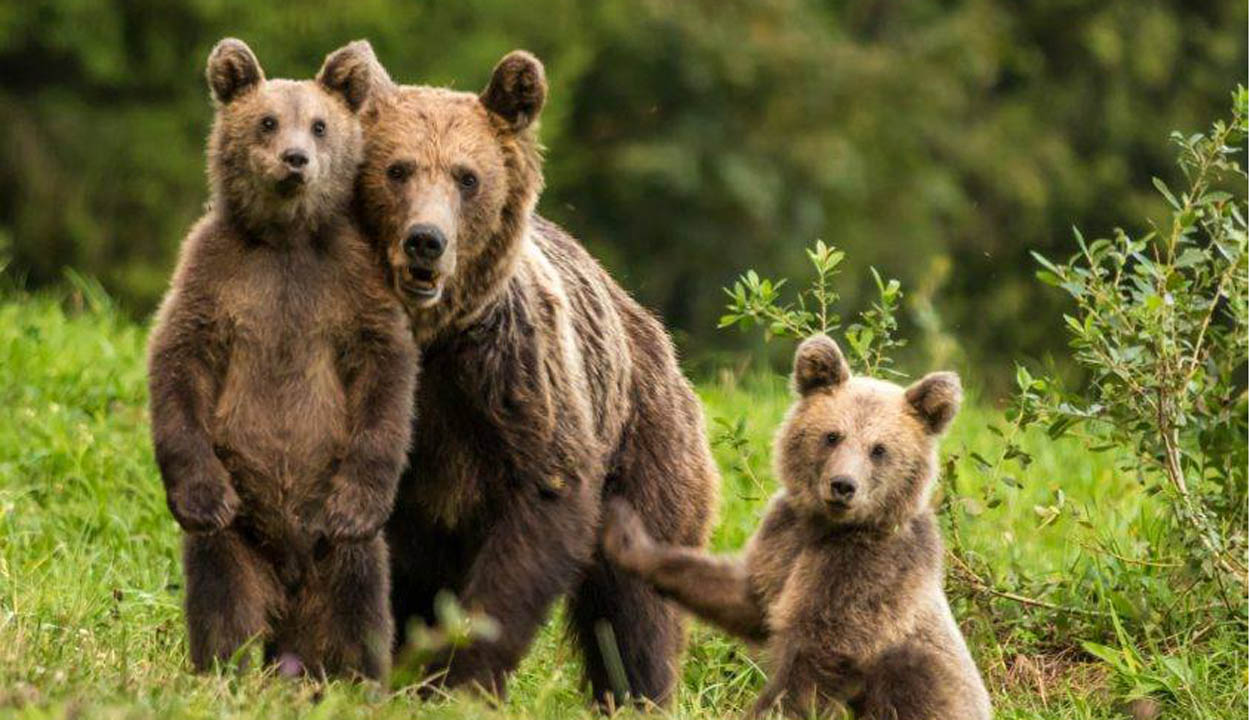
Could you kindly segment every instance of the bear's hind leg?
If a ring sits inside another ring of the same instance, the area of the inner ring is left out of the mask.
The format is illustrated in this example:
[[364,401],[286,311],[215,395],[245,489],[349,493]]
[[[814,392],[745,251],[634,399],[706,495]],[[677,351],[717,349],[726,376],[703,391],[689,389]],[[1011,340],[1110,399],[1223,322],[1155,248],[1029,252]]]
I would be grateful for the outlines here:
[[[635,414],[623,431],[616,467],[605,483],[605,498],[620,497],[642,517],[654,542],[695,550],[704,546],[711,524],[719,481],[703,430],[702,409],[687,383],[681,378],[662,328],[652,319],[644,315],[627,318],[635,344],[636,376],[663,379],[637,388]],[[606,673],[595,628],[605,623],[611,627],[631,697],[661,705],[670,699],[685,638],[684,620],[676,608],[643,581],[607,565],[601,549],[571,603],[576,631],[585,655],[587,672],[598,702],[615,690]]]
[[243,645],[253,638],[266,638],[270,630],[270,618],[277,610],[280,597],[270,565],[235,533],[229,529],[211,533],[185,535],[183,543],[184,570],[186,578],[186,610],[191,661],[197,672],[211,671],[215,663],[227,663]]
[[959,686],[938,653],[913,644],[906,644],[887,651],[880,656],[866,674],[863,693],[853,705],[857,716],[870,720],[929,720],[936,718],[970,717],[949,703],[947,695]]
[[610,696],[616,708],[626,703],[626,693],[633,699],[663,705],[671,695],[676,677],[677,659],[684,644],[684,622],[676,608],[664,600],[643,581],[614,567],[599,553],[569,603],[570,626],[582,650],[586,672],[595,700],[605,705]]
[[393,638],[393,622],[389,605],[389,569],[385,542],[380,536],[364,542],[340,544],[329,548],[325,557],[318,559],[313,579],[301,591],[286,634],[293,639],[290,648],[311,672],[335,676],[362,677],[384,682],[389,673]]

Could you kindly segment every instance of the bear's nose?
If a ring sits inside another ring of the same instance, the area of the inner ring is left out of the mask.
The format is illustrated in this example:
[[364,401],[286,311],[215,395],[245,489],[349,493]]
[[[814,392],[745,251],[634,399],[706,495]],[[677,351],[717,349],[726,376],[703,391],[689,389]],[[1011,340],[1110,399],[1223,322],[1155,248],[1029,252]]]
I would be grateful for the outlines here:
[[404,243],[404,251],[411,259],[422,259],[430,261],[438,259],[443,253],[447,244],[444,234],[434,225],[422,224],[411,227]]
[[837,476],[831,482],[831,489],[833,499],[841,501],[848,501],[854,496],[856,489],[856,484],[853,479],[848,476]]
[[306,166],[309,160],[307,155],[303,150],[297,149],[288,149],[281,154],[281,158],[285,164],[294,170],[300,170]]

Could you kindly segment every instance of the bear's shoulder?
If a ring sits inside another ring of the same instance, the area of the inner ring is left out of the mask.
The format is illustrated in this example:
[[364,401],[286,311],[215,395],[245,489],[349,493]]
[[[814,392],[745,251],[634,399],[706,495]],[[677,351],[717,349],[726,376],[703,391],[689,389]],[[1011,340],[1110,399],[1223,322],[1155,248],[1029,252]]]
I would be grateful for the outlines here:
[[177,265],[170,285],[173,292],[194,297],[210,297],[220,290],[222,283],[230,276],[232,269],[239,267],[244,259],[244,239],[234,226],[219,212],[211,210],[194,224],[181,245]]
[[770,500],[759,528],[752,537],[746,551],[746,561],[753,588],[763,605],[768,606],[775,602],[783,590],[786,580],[805,545],[805,523],[785,492],[781,491]]

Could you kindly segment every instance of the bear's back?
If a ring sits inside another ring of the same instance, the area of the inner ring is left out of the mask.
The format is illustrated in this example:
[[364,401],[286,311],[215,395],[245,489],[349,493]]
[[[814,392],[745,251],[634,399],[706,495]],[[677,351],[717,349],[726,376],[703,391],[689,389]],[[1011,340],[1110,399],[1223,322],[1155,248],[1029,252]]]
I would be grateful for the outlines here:
[[585,385],[578,396],[584,398],[594,433],[608,446],[619,435],[629,408],[633,366],[630,342],[619,301],[613,292],[616,285],[599,264],[580,244],[557,225],[535,215],[531,232],[532,252],[523,254],[522,263],[529,266],[528,287],[543,294],[561,306],[553,320],[554,328],[564,331],[558,341],[569,345],[579,367],[571,368]]

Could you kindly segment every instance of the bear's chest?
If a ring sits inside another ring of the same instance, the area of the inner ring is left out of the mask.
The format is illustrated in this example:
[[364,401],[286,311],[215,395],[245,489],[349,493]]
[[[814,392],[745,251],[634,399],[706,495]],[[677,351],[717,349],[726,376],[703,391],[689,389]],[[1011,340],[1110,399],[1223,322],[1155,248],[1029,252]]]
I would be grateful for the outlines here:
[[266,475],[299,475],[330,463],[346,441],[347,407],[341,356],[351,333],[351,307],[333,266],[322,259],[299,254],[258,252],[248,255],[220,290],[218,313],[227,351],[224,373],[214,414],[214,439],[237,455],[240,463]]
[[342,339],[350,325],[352,304],[341,277],[343,270],[327,259],[308,253],[276,253],[258,251],[248,256],[221,287],[219,316],[231,347],[244,352],[265,352],[290,355],[317,343],[333,342]]
[[521,499],[520,495],[536,495],[552,501],[600,492],[606,471],[605,453],[591,430],[575,414],[562,412],[558,396],[540,390],[530,373],[498,368],[490,372],[459,354],[426,356],[418,385],[414,434],[408,478],[403,484],[401,502],[430,522],[453,529],[474,518],[489,522],[493,512]]
[[515,459],[509,456],[508,445],[500,426],[502,421],[482,412],[479,399],[464,391],[458,379],[437,366],[422,372],[417,395],[417,411],[408,474],[414,481],[404,483],[405,504],[433,524],[455,529],[468,519],[479,514],[483,507],[507,493],[509,488],[517,484]]
[[807,637],[821,638],[819,644],[842,649],[892,642],[908,632],[914,620],[911,611],[915,586],[921,577],[915,563],[898,543],[842,537],[806,545],[797,555],[777,600],[771,619],[775,630],[787,629]]

